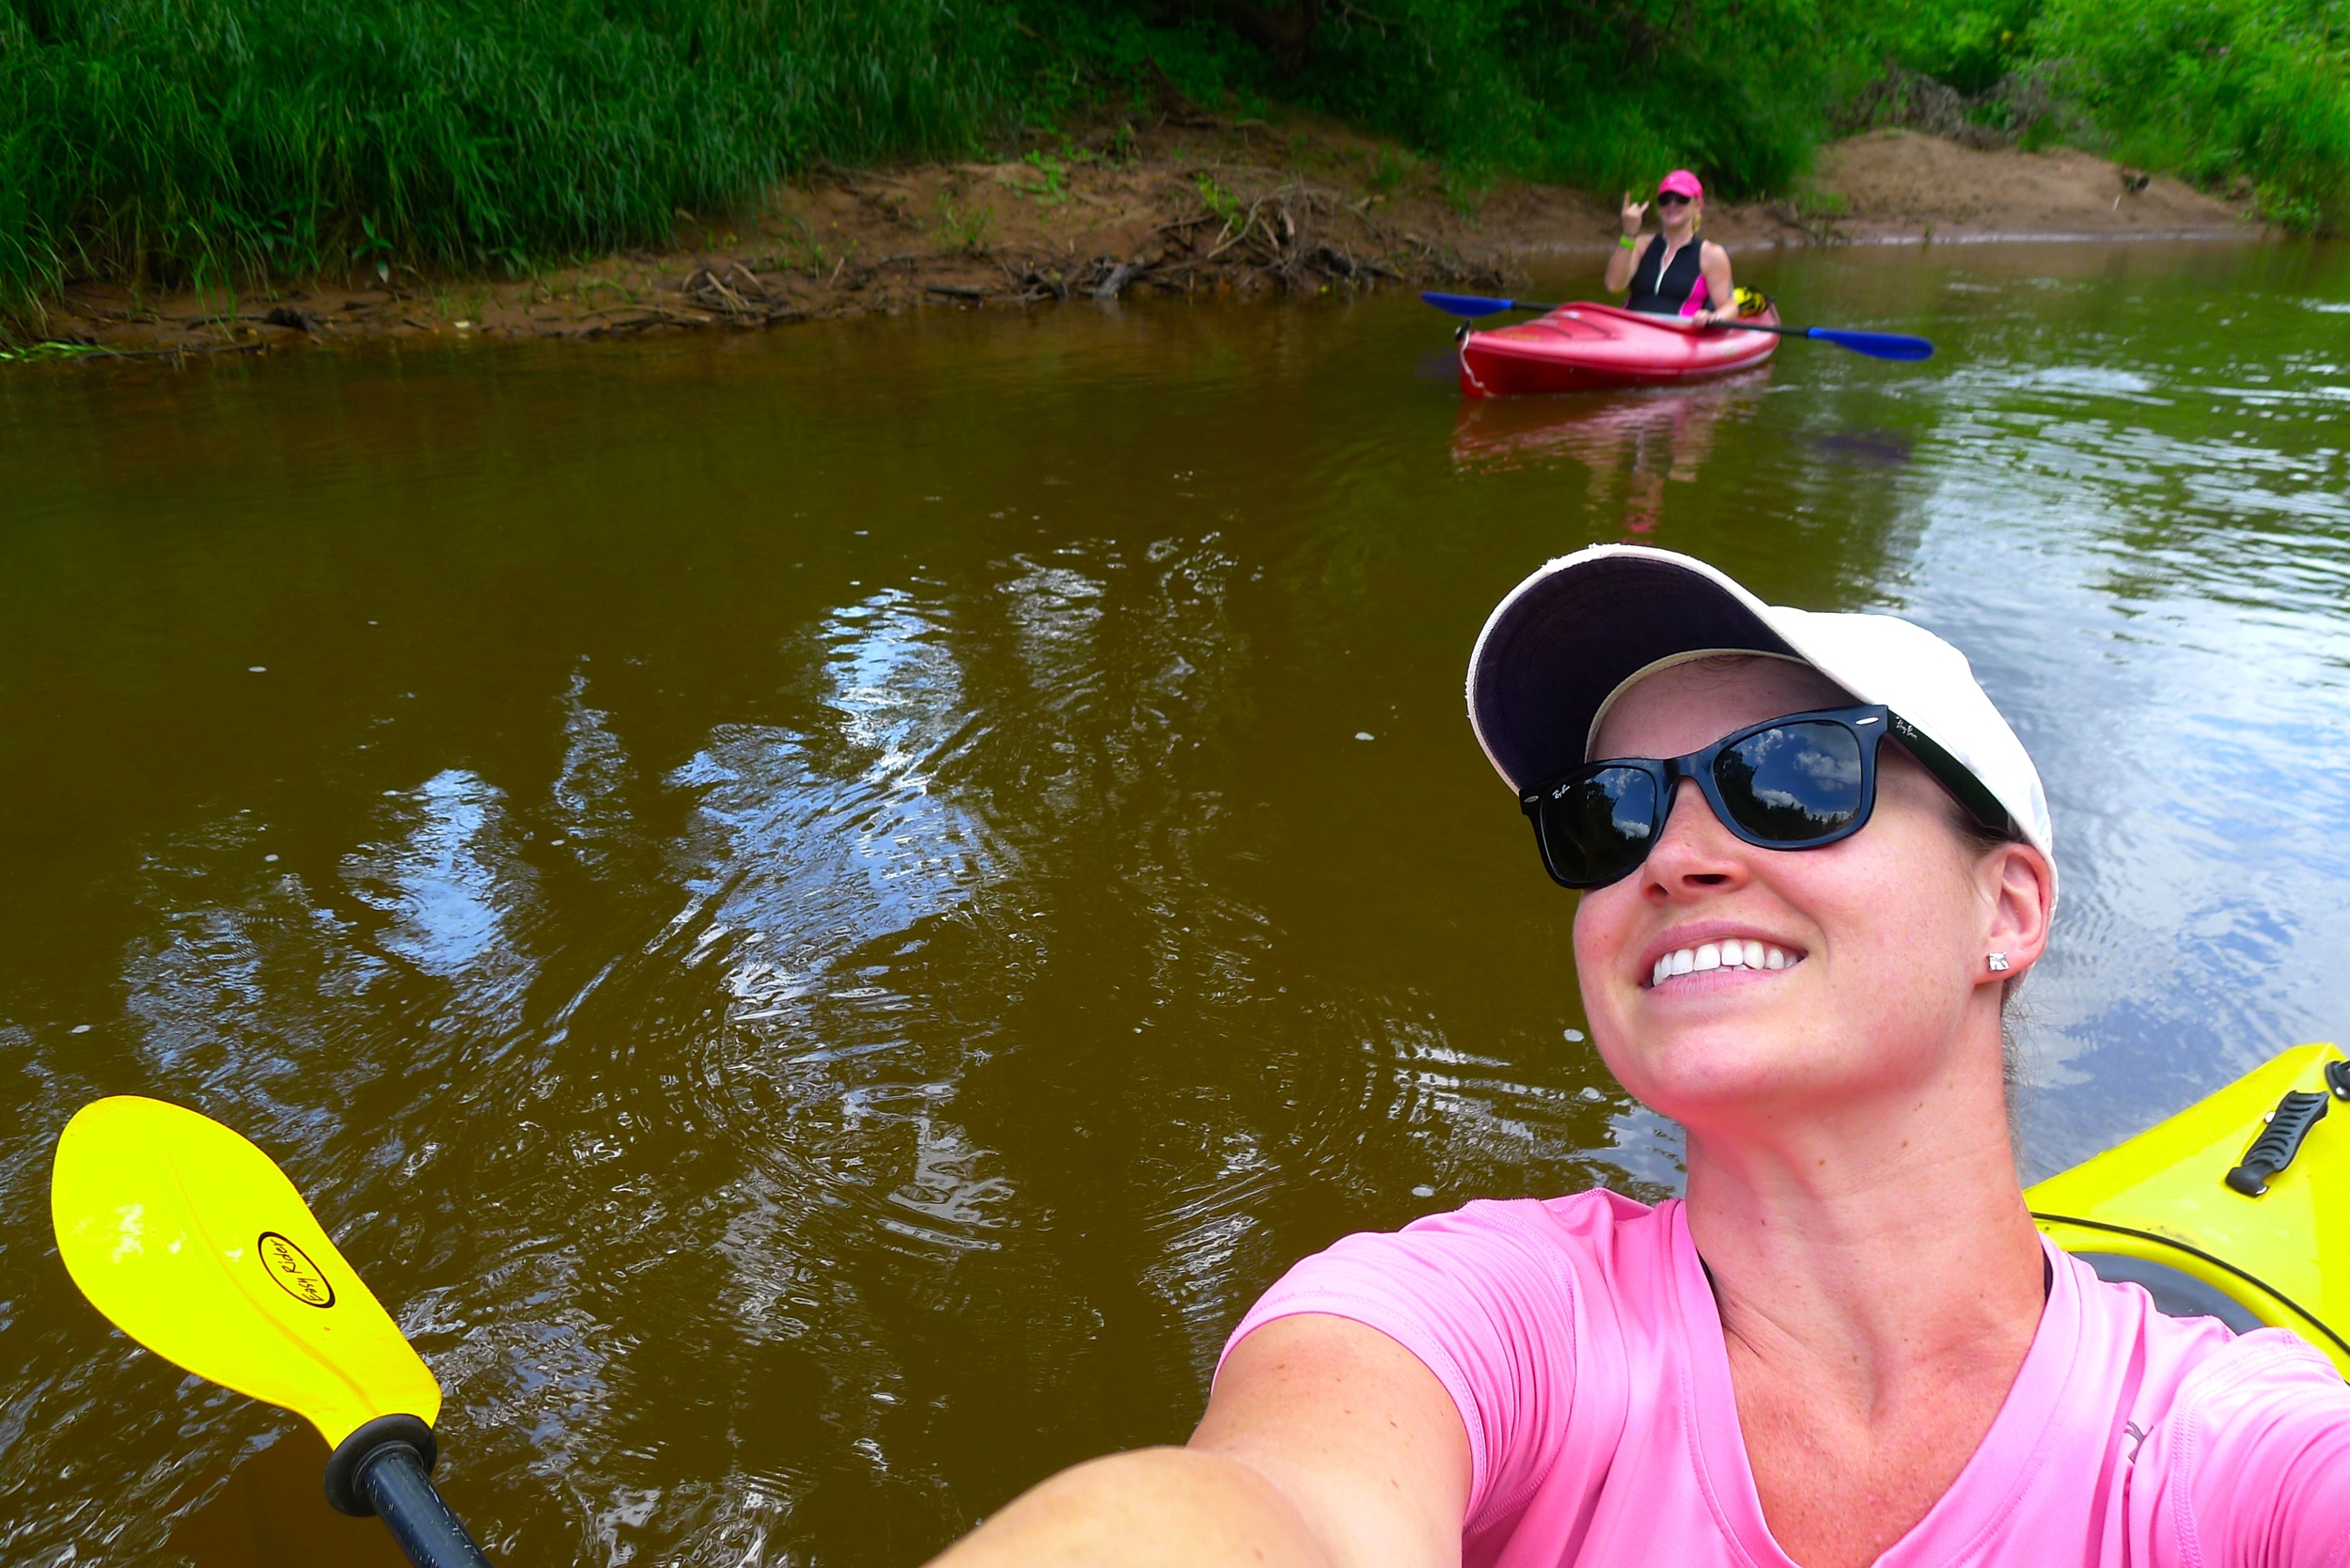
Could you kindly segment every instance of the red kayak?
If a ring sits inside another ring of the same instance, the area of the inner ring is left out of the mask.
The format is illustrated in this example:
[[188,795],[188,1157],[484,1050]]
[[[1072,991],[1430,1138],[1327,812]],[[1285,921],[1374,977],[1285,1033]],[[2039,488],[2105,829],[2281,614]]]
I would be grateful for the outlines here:
[[[1574,302],[1534,320],[1490,331],[1471,331],[1462,338],[1459,360],[1461,391],[1467,397],[1489,397],[1619,387],[1667,385],[1721,376],[1759,366],[1769,360],[1778,341],[1778,335],[1728,328],[1700,329],[1679,318],[1634,312],[1610,305]],[[1752,318],[1766,325],[1779,322],[1774,307]]]

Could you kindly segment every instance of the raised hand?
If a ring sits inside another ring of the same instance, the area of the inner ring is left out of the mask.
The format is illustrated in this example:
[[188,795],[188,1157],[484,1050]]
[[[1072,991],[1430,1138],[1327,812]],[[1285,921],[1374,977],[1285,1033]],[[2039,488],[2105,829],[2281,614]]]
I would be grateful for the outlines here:
[[1622,232],[1628,236],[1636,236],[1640,232],[1648,202],[1635,199],[1631,192],[1626,192],[1622,212]]

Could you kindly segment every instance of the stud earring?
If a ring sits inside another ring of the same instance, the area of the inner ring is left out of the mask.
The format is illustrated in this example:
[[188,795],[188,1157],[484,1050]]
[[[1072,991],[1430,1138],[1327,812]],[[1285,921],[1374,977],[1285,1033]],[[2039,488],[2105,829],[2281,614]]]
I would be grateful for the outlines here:
[[2002,952],[1994,951],[1987,955],[1987,968],[1992,972],[2007,972],[2011,966],[2007,956]]

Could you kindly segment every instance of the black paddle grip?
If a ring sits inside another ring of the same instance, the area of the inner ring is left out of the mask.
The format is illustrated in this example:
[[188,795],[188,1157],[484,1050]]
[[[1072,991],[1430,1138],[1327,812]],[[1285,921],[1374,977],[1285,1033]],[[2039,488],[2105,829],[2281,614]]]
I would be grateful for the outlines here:
[[354,1516],[379,1515],[415,1568],[489,1568],[488,1560],[431,1482],[428,1475],[437,1457],[437,1443],[429,1425],[414,1415],[397,1414],[373,1419],[350,1434],[331,1453],[324,1477],[326,1498],[338,1511]]
[[2289,1167],[2311,1129],[2327,1114],[2331,1098],[2325,1092],[2293,1090],[2285,1094],[2270,1116],[2266,1126],[2247,1151],[2241,1162],[2227,1172],[2224,1179],[2229,1187],[2250,1198],[2265,1194],[2268,1180]]
[[415,1568],[490,1568],[487,1558],[433,1487],[417,1452],[403,1442],[384,1445],[360,1467],[359,1482],[374,1509]]

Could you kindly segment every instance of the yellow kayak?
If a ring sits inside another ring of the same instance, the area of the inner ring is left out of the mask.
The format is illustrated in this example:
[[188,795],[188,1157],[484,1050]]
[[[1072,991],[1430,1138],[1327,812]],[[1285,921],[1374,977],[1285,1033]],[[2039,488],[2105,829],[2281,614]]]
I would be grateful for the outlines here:
[[2026,1198],[2041,1230],[2104,1277],[2142,1284],[2166,1313],[2217,1317],[2240,1332],[2266,1325],[2289,1328],[2325,1352],[2350,1377],[2350,1269],[2334,1259],[2350,1260],[2350,1108],[2329,1121],[2328,1108],[2350,1096],[2350,1062],[2331,1044],[2292,1048],[2186,1110],[2081,1165],[2027,1189]]

